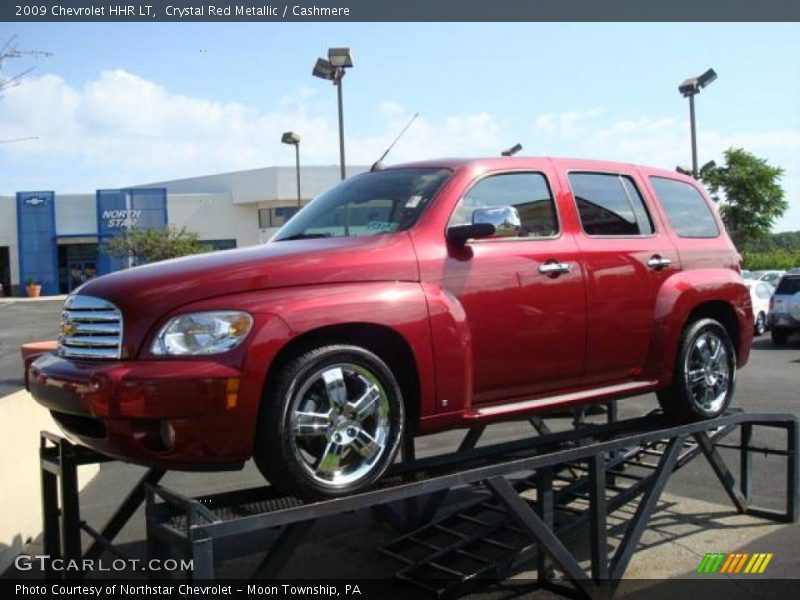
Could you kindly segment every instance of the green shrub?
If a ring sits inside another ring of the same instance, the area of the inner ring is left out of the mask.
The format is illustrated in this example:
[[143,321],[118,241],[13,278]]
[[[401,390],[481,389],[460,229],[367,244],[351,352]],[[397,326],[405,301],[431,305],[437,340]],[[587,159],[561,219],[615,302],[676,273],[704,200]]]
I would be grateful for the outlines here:
[[800,267],[800,249],[786,250],[788,249],[779,249],[766,252],[748,252],[744,253],[744,268],[750,270],[785,270]]

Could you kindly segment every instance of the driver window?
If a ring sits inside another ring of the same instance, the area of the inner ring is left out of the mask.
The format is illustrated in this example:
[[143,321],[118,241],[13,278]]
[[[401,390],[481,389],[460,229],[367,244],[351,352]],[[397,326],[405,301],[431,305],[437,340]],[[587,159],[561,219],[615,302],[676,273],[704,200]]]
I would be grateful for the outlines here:
[[461,198],[450,219],[448,226],[472,223],[472,214],[475,209],[508,206],[514,207],[519,212],[522,227],[520,237],[551,237],[558,234],[559,228],[553,198],[545,177],[539,173],[514,172],[489,176],[479,181]]

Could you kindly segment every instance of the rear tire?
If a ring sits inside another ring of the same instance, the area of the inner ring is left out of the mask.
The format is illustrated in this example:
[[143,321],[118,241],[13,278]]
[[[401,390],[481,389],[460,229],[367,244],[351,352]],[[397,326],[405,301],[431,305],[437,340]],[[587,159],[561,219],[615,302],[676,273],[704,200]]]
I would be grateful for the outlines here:
[[718,321],[706,318],[690,323],[683,332],[670,387],[657,392],[659,403],[666,416],[674,421],[682,423],[713,418],[724,413],[731,401],[735,386],[736,358],[733,344],[727,331]]
[[766,316],[763,312],[759,312],[755,323],[754,330],[755,336],[760,336],[764,334],[766,330]]
[[779,328],[773,327],[771,331],[771,337],[773,344],[780,346],[786,345],[789,335],[789,331],[783,328]]
[[262,401],[255,442],[254,459],[259,470],[276,488],[304,499],[314,499],[340,497],[363,491],[378,480],[395,458],[404,427],[404,408],[401,390],[391,370],[378,356],[361,347],[345,345],[328,345],[306,352],[282,366],[276,377],[269,382]]

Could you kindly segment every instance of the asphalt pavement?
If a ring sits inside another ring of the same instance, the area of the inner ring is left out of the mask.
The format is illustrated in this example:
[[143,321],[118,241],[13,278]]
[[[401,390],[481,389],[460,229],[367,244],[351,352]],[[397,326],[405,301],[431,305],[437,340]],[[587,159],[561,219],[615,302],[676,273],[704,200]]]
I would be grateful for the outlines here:
[[63,298],[20,299],[8,298],[0,298],[0,399],[22,388],[24,384],[19,347],[25,343],[56,339]]

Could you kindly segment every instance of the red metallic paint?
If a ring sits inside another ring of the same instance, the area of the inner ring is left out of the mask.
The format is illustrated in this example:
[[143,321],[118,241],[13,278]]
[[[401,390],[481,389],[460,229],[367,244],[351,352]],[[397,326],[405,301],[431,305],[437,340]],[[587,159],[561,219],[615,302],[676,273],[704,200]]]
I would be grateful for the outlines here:
[[[251,456],[260,404],[269,369],[282,349],[299,336],[352,323],[392,330],[404,340],[413,355],[419,380],[419,407],[418,434],[515,417],[576,402],[599,401],[652,390],[669,383],[682,328],[692,311],[712,301],[730,307],[739,326],[738,364],[747,362],[752,334],[750,296],[737,274],[740,258],[715,214],[722,236],[712,239],[684,239],[674,235],[649,183],[651,174],[679,179],[697,187],[695,181],[672,172],[599,161],[506,157],[490,159],[433,161],[412,165],[452,169],[453,173],[417,223],[406,232],[368,237],[290,241],[169,261],[101,277],[83,286],[79,293],[108,299],[124,314],[123,361],[68,361],[49,354],[35,360],[28,372],[32,394],[49,408],[102,419],[108,434],[102,439],[72,436],[88,446],[128,460],[174,468],[197,468],[238,463]],[[463,193],[484,175],[521,170],[543,173],[555,196],[561,232],[552,239],[478,240],[458,249],[445,243],[446,222]],[[633,177],[645,199],[657,232],[652,237],[592,238],[582,232],[567,176],[569,170],[620,173]],[[150,355],[149,346],[160,327],[172,316],[193,310],[242,309],[254,315],[254,328],[243,346],[219,356],[178,359]],[[162,419],[175,428],[175,448],[164,451],[152,450],[152,435]],[[573,272],[555,277],[540,275],[538,265],[551,260],[573,263]],[[226,406],[225,383],[230,377],[241,380],[235,407]],[[645,264],[654,254],[673,260],[671,267],[655,272]],[[538,401],[538,409],[524,408],[531,399]]]

